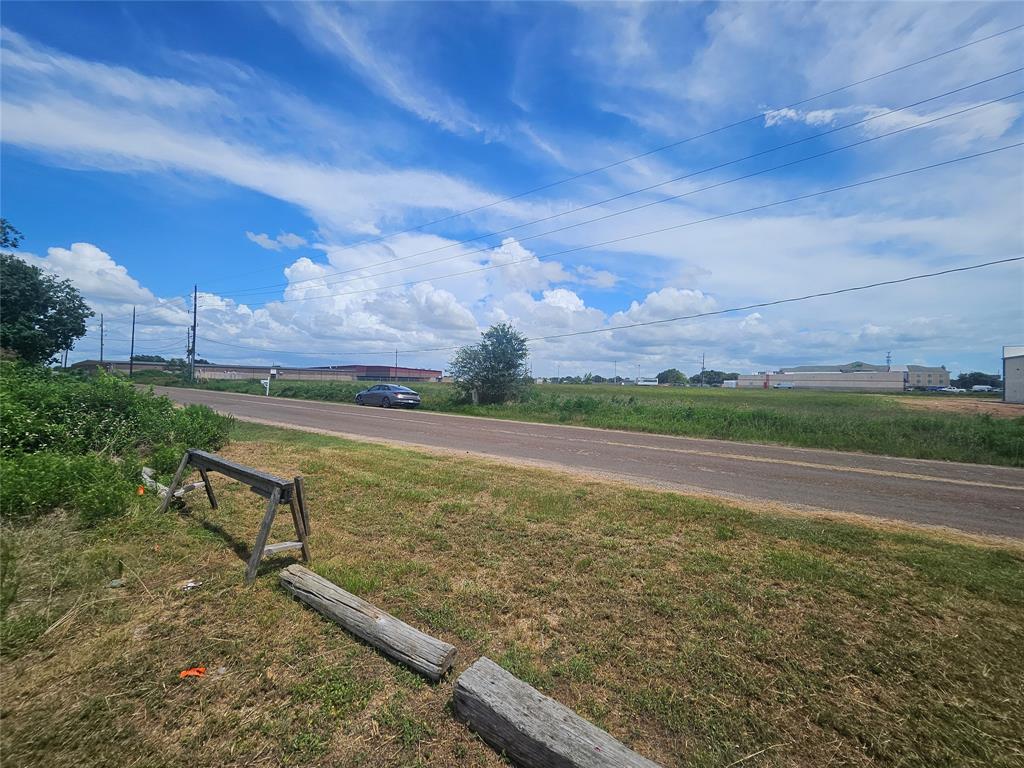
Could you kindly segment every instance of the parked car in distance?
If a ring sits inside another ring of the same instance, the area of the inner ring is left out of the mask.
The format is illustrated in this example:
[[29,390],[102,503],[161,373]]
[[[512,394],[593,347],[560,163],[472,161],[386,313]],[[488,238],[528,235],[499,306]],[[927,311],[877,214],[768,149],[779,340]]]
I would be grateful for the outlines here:
[[420,395],[410,388],[394,384],[378,384],[360,392],[355,396],[356,405],[376,405],[387,408],[392,407],[407,407],[414,408],[420,405],[421,401]]
[[946,393],[966,393],[965,389],[949,386],[940,389],[939,391]]

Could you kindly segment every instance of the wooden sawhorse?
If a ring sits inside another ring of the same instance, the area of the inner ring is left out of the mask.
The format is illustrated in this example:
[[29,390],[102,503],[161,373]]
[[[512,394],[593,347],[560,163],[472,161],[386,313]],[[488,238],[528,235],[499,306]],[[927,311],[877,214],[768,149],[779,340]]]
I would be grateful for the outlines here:
[[[250,584],[254,580],[259,563],[267,555],[290,549],[300,549],[304,563],[311,561],[308,543],[309,519],[304,497],[302,477],[297,475],[293,480],[286,480],[201,450],[189,449],[185,453],[163,500],[159,512],[166,511],[189,466],[198,470],[212,508],[216,509],[218,505],[208,476],[208,472],[217,472],[246,484],[252,491],[269,500],[257,537],[256,542],[246,568],[245,583]],[[266,544],[278,506],[286,502],[290,508],[297,540]]]

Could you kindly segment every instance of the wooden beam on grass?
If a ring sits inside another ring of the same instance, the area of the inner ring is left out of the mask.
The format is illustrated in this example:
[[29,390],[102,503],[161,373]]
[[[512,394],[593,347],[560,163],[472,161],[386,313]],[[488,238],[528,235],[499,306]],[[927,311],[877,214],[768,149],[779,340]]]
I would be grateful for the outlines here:
[[455,647],[420,631],[296,563],[280,572],[280,583],[285,590],[391,658],[401,662],[436,683],[450,668],[456,653]]
[[481,657],[457,678],[454,690],[454,704],[456,713],[493,748],[525,768],[660,768],[657,764],[641,756],[577,714],[514,676],[486,657]]

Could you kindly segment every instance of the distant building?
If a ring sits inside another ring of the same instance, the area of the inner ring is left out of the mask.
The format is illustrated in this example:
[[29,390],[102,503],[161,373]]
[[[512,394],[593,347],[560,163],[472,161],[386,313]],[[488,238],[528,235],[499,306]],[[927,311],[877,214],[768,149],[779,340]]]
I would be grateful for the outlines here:
[[[196,363],[195,376],[200,380],[257,380],[266,378],[292,380],[333,381],[392,381],[415,382],[440,381],[442,372],[438,370],[402,367],[357,365],[312,367],[256,366]],[[128,373],[129,361],[111,361],[85,360],[73,364],[70,368],[91,370],[101,368],[109,372]],[[150,370],[168,370],[167,363],[141,362],[136,361],[131,365],[135,372]]]
[[635,384],[639,386],[658,386],[658,378],[643,377],[639,377],[635,380]]
[[949,386],[949,374],[945,369],[911,365],[905,366],[872,365],[859,360],[846,364],[796,366],[775,371],[740,376],[736,386],[740,388],[815,389],[843,391],[905,391],[906,389]]
[[1024,345],[1003,346],[1003,401],[1009,403],[1024,403]]
[[766,372],[748,375],[740,375],[737,381],[737,388],[790,389],[811,389],[845,391],[884,391],[901,392],[905,390],[905,373],[900,371],[857,371],[846,373],[836,370],[824,371],[792,371]]
[[908,373],[907,385],[911,388],[948,387],[950,384],[950,379],[948,371],[944,368],[940,367],[936,368],[932,367],[913,365],[906,366]]

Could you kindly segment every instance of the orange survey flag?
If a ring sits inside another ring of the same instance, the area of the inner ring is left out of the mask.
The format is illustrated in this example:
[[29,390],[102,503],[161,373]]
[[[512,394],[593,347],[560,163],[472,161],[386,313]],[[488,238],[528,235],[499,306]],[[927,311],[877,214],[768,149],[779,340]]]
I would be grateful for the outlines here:
[[184,679],[188,677],[201,677],[206,675],[206,667],[194,667],[181,671],[179,674],[179,679]]

